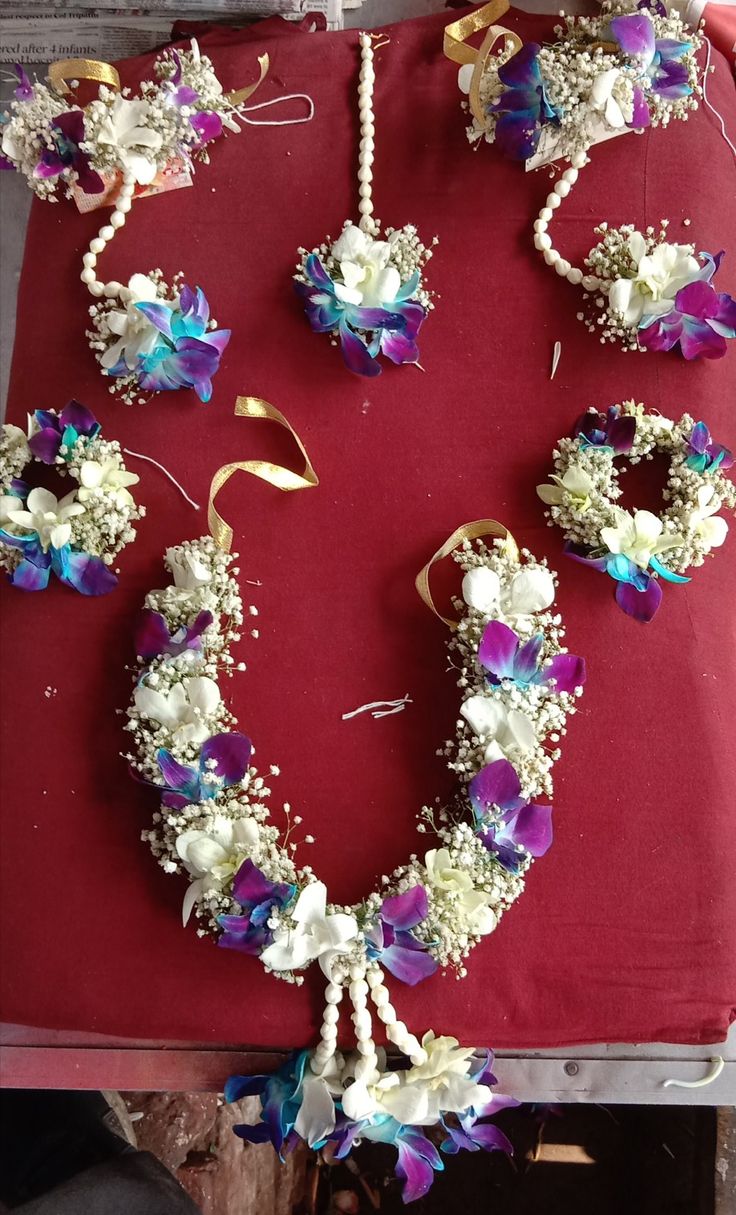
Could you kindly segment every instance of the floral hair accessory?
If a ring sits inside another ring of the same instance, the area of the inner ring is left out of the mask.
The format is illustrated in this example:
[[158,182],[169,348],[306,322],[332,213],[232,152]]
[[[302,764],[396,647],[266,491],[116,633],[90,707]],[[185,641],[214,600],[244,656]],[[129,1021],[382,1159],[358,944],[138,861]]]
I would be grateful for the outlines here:
[[[86,595],[103,595],[115,587],[118,579],[111,568],[118,553],[135,538],[134,523],[145,515],[145,509],[136,505],[129,490],[140,478],[126,470],[119,443],[101,438],[101,427],[91,412],[74,400],[58,413],[53,410],[35,410],[29,417],[28,435],[14,425],[4,425],[0,434],[0,565],[8,571],[10,584],[28,592],[46,589],[52,573],[64,584]],[[35,462],[50,466],[76,483],[73,490],[60,499],[51,491],[24,480],[28,466]]]
[[360,141],[358,174],[361,218],[356,226],[349,219],[335,242],[330,238],[314,250],[300,249],[294,288],[304,302],[305,312],[313,331],[330,335],[335,345],[339,342],[347,368],[365,377],[381,374],[380,356],[396,364],[419,364],[418,333],[432,305],[430,293],[423,284],[422,271],[433,252],[422,244],[415,227],[409,223],[400,229],[386,228],[382,235],[379,222],[373,218],[372,187],[375,127],[373,108],[374,54],[371,34],[360,33],[361,67],[359,87]]
[[[212,535],[179,545],[165,554],[174,585],[148,593],[137,641],[138,667],[127,726],[132,742],[127,757],[135,776],[158,790],[162,808],[143,837],[165,871],[189,877],[182,917],[196,915],[199,936],[212,936],[222,948],[254,958],[281,979],[301,985],[305,968],[317,961],[327,983],[319,1044],[294,1055],[272,1076],[234,1077],[227,1083],[227,1099],[260,1095],[263,1121],[235,1131],[250,1142],[270,1141],[281,1155],[301,1140],[332,1157],[346,1157],[359,1138],[394,1144],[405,1202],[425,1194],[445,1154],[464,1149],[511,1150],[506,1138],[489,1119],[514,1100],[495,1094],[491,1054],[428,1031],[419,1038],[400,1020],[386,984],[386,973],[411,986],[427,980],[441,968],[465,975],[465,959],[523,890],[526,871],[551,846],[551,769],[560,756],[559,741],[585,681],[585,664],[564,649],[560,616],[554,611],[555,577],[497,523],[484,519],[456,531],[416,579],[421,598],[435,611],[428,579],[435,562],[452,554],[464,573],[458,621],[448,620],[462,701],[456,737],[443,748],[458,785],[446,810],[422,809],[417,830],[434,835],[429,848],[381,879],[374,891],[352,906],[335,905],[309,865],[299,866],[291,828],[303,821],[284,805],[287,829],[283,834],[270,816],[271,782],[280,773],[276,765],[260,775],[249,739],[241,733],[220,689],[223,678],[243,668],[229,653],[243,626],[244,610],[228,547],[232,533],[214,509],[214,496],[236,466],[289,490],[317,484],[301,443],[306,466],[302,476],[270,464],[227,466],[213,478],[209,516]],[[356,1050],[348,1056],[336,1048],[341,1005],[349,1000]],[[371,1006],[401,1058],[390,1063],[374,1041]],[[248,398],[238,412],[289,424],[271,405]],[[428,1132],[440,1131],[439,1151]]]
[[[730,451],[713,440],[705,423],[685,414],[677,423],[630,401],[610,407],[604,416],[591,408],[577,420],[572,437],[560,439],[553,456],[555,472],[550,484],[537,486],[537,493],[547,507],[549,521],[562,527],[567,555],[609,575],[616,583],[616,601],[624,612],[643,622],[651,621],[662,600],[662,582],[681,584],[691,581],[684,571],[702,564],[707,555],[725,542],[729,524],[719,511],[736,508],[736,486],[722,474],[734,464]],[[634,464],[659,452],[669,455],[671,463],[663,500],[668,504],[659,517],[648,510],[625,511],[615,504],[621,491],[617,459],[624,456]]]

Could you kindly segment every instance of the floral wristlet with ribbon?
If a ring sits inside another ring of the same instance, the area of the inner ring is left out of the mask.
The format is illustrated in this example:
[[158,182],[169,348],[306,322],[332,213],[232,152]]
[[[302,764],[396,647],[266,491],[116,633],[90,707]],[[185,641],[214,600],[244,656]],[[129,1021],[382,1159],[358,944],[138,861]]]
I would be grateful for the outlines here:
[[[710,109],[705,84],[710,62],[710,46],[702,32],[690,29],[675,10],[668,12],[659,0],[605,0],[598,15],[565,17],[552,44],[521,43],[516,35],[492,23],[507,9],[506,0],[498,0],[446,27],[444,54],[461,65],[459,81],[471,114],[469,141],[493,143],[507,156],[534,168],[559,158],[570,161],[548,195],[534,224],[534,244],[557,274],[583,289],[587,308],[578,315],[602,342],[616,342],[628,349],[668,351],[679,347],[685,358],[718,357],[726,353],[726,340],[736,336],[736,303],[711,283],[724,254],[698,253],[697,246],[667,241],[667,220],[640,233],[630,224],[614,229],[604,223],[595,231],[601,238],[580,267],[574,265],[555,249],[548,230],[556,211],[575,185],[592,145],[617,135],[688,118],[701,96]],[[709,49],[702,77],[696,55],[705,43]],[[479,51],[467,41],[483,28],[487,31]]]
[[[259,960],[268,972],[298,985],[307,966],[317,961],[327,983],[319,1044],[292,1054],[274,1075],[231,1077],[225,1088],[226,1099],[260,1095],[264,1121],[233,1128],[246,1141],[270,1141],[281,1155],[301,1139],[330,1159],[346,1157],[358,1139],[378,1140],[396,1146],[405,1202],[425,1194],[445,1155],[463,1148],[510,1151],[510,1144],[491,1118],[515,1100],[493,1092],[492,1053],[428,1031],[417,1037],[398,1016],[387,987],[387,972],[400,983],[428,982],[440,967],[465,975],[465,959],[523,890],[525,873],[552,841],[550,795],[561,735],[585,680],[585,663],[564,649],[553,574],[494,520],[479,520],[456,530],[418,575],[417,588],[424,602],[449,625],[461,699],[457,737],[443,748],[457,781],[456,794],[445,809],[423,807],[417,830],[435,837],[429,850],[400,866],[354,906],[335,905],[310,865],[298,866],[294,830],[303,820],[284,805],[285,831],[273,821],[269,804],[276,765],[259,775],[252,745],[223,701],[221,680],[245,668],[230,656],[245,619],[235,570],[230,574],[232,530],[215,508],[215,497],[236,470],[246,471],[285,491],[314,487],[318,480],[303,446],[279,410],[256,398],[240,398],[235,411],[242,417],[272,419],[292,433],[305,463],[299,474],[261,460],[227,464],[213,477],[209,509],[210,535],[168,550],[165,561],[175,584],[148,593],[136,636],[136,686],[127,712],[132,775],[155,789],[162,806],[144,837],[165,872],[188,876],[182,918],[196,917],[200,936],[212,936],[221,948]],[[438,563],[451,554],[464,572],[458,621],[440,615],[433,601],[429,576]],[[356,1043],[351,1053],[337,1048],[341,1004],[351,1007],[348,1025]],[[374,1040],[371,1006],[397,1053],[390,1059]]]
[[[127,284],[97,278],[97,259],[125,222],[135,198],[190,183],[195,164],[209,162],[209,146],[226,131],[238,133],[242,124],[258,124],[248,111],[295,100],[307,102],[307,115],[284,120],[278,125],[310,121],[313,113],[312,99],[303,94],[284,95],[249,108],[246,103],[268,74],[268,55],[259,56],[259,77],[252,85],[225,93],[210,60],[192,39],[190,50],[165,49],[154,63],[156,79],[141,82],[137,96],[130,96],[112,65],[90,60],[67,60],[51,65],[48,84],[31,82],[22,67],[16,67],[18,82],[10,111],[0,118],[2,137],[0,167],[21,171],[39,197],[54,200],[60,185],[77,198],[81,210],[107,204],[115,208],[84,254],[81,279],[98,302],[90,310],[93,325],[87,336],[105,374],[116,379],[113,388],[127,403],[144,402],[150,393],[192,387],[203,402],[210,398],[213,378],[231,331],[215,329],[203,290],[187,287],[180,272],[169,285],[159,271],[133,274]],[[84,79],[98,85],[97,97],[84,106],[69,101],[70,91]]]

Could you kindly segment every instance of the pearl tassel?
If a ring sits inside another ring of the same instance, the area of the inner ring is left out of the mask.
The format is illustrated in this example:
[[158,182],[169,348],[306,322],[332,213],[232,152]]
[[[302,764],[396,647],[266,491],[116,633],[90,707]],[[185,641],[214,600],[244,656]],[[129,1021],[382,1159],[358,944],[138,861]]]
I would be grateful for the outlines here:
[[336,1052],[337,1030],[339,1019],[339,1005],[343,997],[343,989],[344,973],[336,967],[332,973],[332,977],[325,990],[325,1006],[322,1025],[320,1032],[320,1041],[313,1053],[310,1062],[311,1069],[315,1074],[319,1075],[326,1069]]
[[387,1037],[400,1051],[408,1057],[413,1065],[418,1066],[426,1062],[427,1054],[416,1037],[408,1029],[404,1022],[397,1018],[396,1011],[390,1001],[390,994],[383,982],[384,975],[379,966],[372,966],[367,974],[368,985],[371,990],[371,996],[379,1017],[386,1027]]
[[128,289],[122,284],[114,280],[106,283],[98,279],[95,270],[98,256],[113,238],[116,231],[124,226],[127,214],[131,208],[135,184],[135,180],[132,174],[125,172],[115,208],[111,214],[109,224],[103,226],[96,237],[90,241],[89,251],[83,257],[83,269],[80,276],[82,282],[86,284],[91,294],[96,297],[120,298],[123,302],[127,302]]
[[375,79],[374,62],[374,53],[370,34],[363,32],[360,35],[361,59],[361,67],[358,92],[360,124],[360,137],[358,166],[360,229],[371,235],[375,234],[377,226],[373,216],[372,185],[375,141],[375,118],[373,110],[373,92]]
[[579,171],[588,161],[586,152],[578,152],[571,158],[571,167],[564,171],[553,187],[534,225],[534,245],[543,255],[546,263],[555,269],[556,273],[575,285],[581,285],[587,291],[595,291],[603,284],[597,276],[585,273],[582,269],[575,267],[554,248],[547,230],[555,212],[564,198],[568,196],[579,176]]

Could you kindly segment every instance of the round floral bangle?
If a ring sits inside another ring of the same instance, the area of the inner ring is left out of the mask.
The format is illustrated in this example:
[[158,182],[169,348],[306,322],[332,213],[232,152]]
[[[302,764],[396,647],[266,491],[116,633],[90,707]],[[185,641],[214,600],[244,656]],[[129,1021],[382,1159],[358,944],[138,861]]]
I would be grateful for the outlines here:
[[[609,575],[616,583],[616,601],[626,613],[641,621],[650,622],[662,600],[661,581],[682,584],[691,580],[683,574],[689,567],[701,565],[710,551],[724,543],[729,526],[719,511],[725,508],[736,509],[736,486],[722,474],[734,463],[730,451],[712,439],[706,424],[685,413],[678,423],[629,401],[610,407],[604,415],[591,408],[577,420],[571,437],[560,440],[553,454],[555,472],[551,484],[537,486],[538,495],[546,505],[549,522],[562,527],[567,555]],[[647,510],[626,511],[615,504],[621,493],[617,457],[623,456],[632,463],[651,459],[658,451],[671,457],[668,479],[663,495],[667,506],[659,516]]]
[[[490,1052],[461,1048],[453,1038],[416,1037],[397,1016],[384,981],[386,971],[412,985],[447,967],[464,976],[467,955],[523,891],[525,873],[551,844],[551,771],[586,676],[584,662],[565,650],[560,616],[554,612],[555,578],[545,564],[517,547],[504,528],[474,525],[462,530],[467,539],[452,553],[464,572],[462,616],[450,639],[462,695],[456,738],[443,747],[459,785],[447,809],[423,808],[417,830],[435,835],[434,846],[382,878],[380,888],[352,907],[332,905],[309,864],[297,868],[292,829],[303,821],[284,805],[288,826],[284,835],[270,819],[268,804],[277,767],[262,775],[253,763],[253,748],[222,699],[220,679],[244,668],[229,654],[245,619],[232,558],[207,537],[167,550],[166,562],[175,584],[149,593],[135,640],[139,666],[127,724],[133,744],[127,756],[135,776],[158,791],[162,806],[143,837],[166,872],[189,876],[183,920],[195,911],[200,936],[213,935],[220,947],[253,956],[278,977],[300,984],[302,970],[317,959],[328,982],[320,1043],[291,1057],[275,1077],[234,1077],[227,1088],[229,1098],[260,1092],[264,1108],[277,1104],[283,1116],[259,1126],[235,1128],[246,1139],[270,1138],[280,1152],[298,1137],[345,1155],[356,1136],[395,1142],[406,1201],[426,1191],[441,1160],[422,1128],[438,1122],[448,1132],[443,1148],[509,1146],[499,1130],[476,1123],[511,1101],[491,1093]],[[403,1070],[392,1070],[374,1043],[369,999],[393,1044],[407,1059]],[[339,1007],[345,994],[350,997],[357,1053],[348,1059],[337,1050]],[[487,547],[479,537],[500,532],[506,537]],[[454,551],[450,541],[438,557]]]
[[[74,400],[60,411],[36,410],[29,417],[28,437],[18,426],[4,425],[0,434],[0,565],[8,571],[11,584],[28,592],[46,589],[52,572],[61,582],[86,595],[101,595],[113,589],[118,579],[111,568],[119,552],[136,537],[133,524],[145,515],[145,509],[136,505],[129,489],[140,479],[125,468],[119,443],[101,438],[101,427],[91,412]],[[25,478],[27,467],[34,462],[50,466],[77,483],[74,489],[60,500],[50,490],[30,484]]]

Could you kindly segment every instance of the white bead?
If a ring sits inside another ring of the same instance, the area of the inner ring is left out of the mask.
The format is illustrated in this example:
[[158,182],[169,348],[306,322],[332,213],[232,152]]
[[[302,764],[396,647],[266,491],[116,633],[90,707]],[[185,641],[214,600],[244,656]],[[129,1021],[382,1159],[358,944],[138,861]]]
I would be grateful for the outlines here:
[[574,168],[569,168],[562,174],[562,180],[570,184],[571,186],[575,184],[579,175],[578,169]]
[[368,215],[372,214],[373,208],[373,204],[371,198],[365,198],[360,201],[358,209],[361,215]]
[[367,165],[361,165],[358,172],[358,179],[361,184],[369,184],[373,179],[373,175],[371,167]]
[[544,251],[544,258],[546,263],[551,266],[561,259],[559,252],[552,248]]
[[99,237],[106,242],[108,242],[112,240],[114,236],[114,230],[111,225],[106,225],[100,229],[99,233]]
[[369,990],[367,982],[362,978],[352,981],[349,988],[349,993],[351,998],[355,1003],[360,1002],[364,1003]]
[[394,1024],[397,1019],[395,1009],[391,1003],[387,1003],[378,1009],[378,1014],[381,1020],[388,1026]]
[[547,220],[538,219],[534,221],[533,230],[537,233],[541,233],[546,231],[548,226]]
[[370,198],[372,193],[372,188],[370,183],[366,182],[360,184],[359,189],[359,194],[360,198]]
[[535,235],[534,242],[536,248],[541,251],[552,249],[552,241],[549,235],[545,232],[540,232]]
[[555,192],[560,198],[564,198],[568,196],[572,187],[569,182],[566,182],[563,178],[555,184]]
[[372,997],[377,1007],[380,1007],[388,1003],[390,999],[390,994],[388,988],[379,981],[378,983],[373,985]]
[[83,259],[83,266],[86,268],[94,267],[96,265],[97,259],[96,255],[91,251],[84,254]]
[[357,1032],[361,1028],[366,1031],[370,1031],[372,1024],[370,1012],[365,1008],[358,1008],[352,1015],[352,1020]]
[[566,277],[568,272],[571,268],[571,263],[567,260],[561,257],[560,257],[555,266],[557,274],[562,277]]
[[427,1060],[428,1056],[426,1050],[420,1046],[418,1050],[410,1054],[410,1060],[413,1066],[422,1066]]
[[90,242],[90,247],[89,245],[90,252],[96,255],[100,253],[104,250],[106,242],[95,236]]
[[355,1070],[356,1079],[364,1080],[367,1083],[374,1083],[377,1076],[373,1075],[375,1069],[374,1064],[372,1059],[366,1057],[356,1061]]
[[87,267],[82,270],[80,277],[82,282],[88,285],[93,284],[96,280],[96,274],[94,269],[90,267]]
[[121,228],[126,223],[126,218],[122,211],[116,209],[112,214],[110,218],[110,225],[116,230]]
[[104,295],[109,298],[116,298],[119,294],[123,285],[115,280],[112,280],[104,284]]
[[579,268],[571,267],[567,274],[567,278],[570,283],[574,285],[578,285],[581,283],[583,276],[582,272]]
[[546,207],[554,211],[560,204],[561,199],[553,189],[548,196],[546,202]]
[[553,216],[553,210],[548,206],[546,206],[540,210],[539,215],[540,219],[548,222],[552,220]]
[[373,1055],[375,1051],[375,1045],[371,1039],[367,1039],[358,1041],[357,1046],[358,1051],[361,1055],[366,1056]]
[[585,152],[579,152],[574,154],[571,160],[571,166],[575,169],[580,169],[587,163],[587,156]]
[[373,153],[375,146],[375,142],[373,138],[367,136],[360,139],[360,150],[368,154]]
[[328,1004],[323,1011],[323,1023],[333,1025],[338,1023],[340,1014],[338,1008],[333,1004]]
[[330,982],[325,991],[325,998],[328,1003],[337,1005],[342,1000],[342,987],[337,984]]
[[350,967],[349,971],[351,980],[356,981],[365,977],[365,966],[358,963],[353,963]]
[[326,1023],[322,1025],[320,1032],[322,1039],[326,1042],[331,1042],[336,1040],[337,1036],[337,1027]]
[[117,210],[123,213],[127,213],[130,211],[132,204],[132,200],[129,194],[121,193],[117,201]]
[[88,284],[88,288],[91,294],[96,297],[101,297],[104,292],[104,284],[98,281]]
[[599,281],[597,277],[593,275],[584,275],[582,278],[582,286],[587,291],[595,291],[599,285]]

